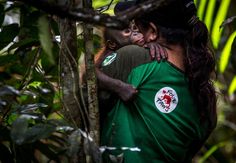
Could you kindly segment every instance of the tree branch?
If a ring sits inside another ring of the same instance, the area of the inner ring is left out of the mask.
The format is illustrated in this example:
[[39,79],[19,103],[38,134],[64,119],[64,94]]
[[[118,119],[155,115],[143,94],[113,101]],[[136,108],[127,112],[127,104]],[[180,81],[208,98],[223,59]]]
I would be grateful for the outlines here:
[[149,12],[156,9],[161,6],[167,4],[174,0],[158,0],[160,1],[153,0],[149,0],[129,9],[116,16],[111,16],[107,14],[102,14],[95,10],[82,8],[73,8],[68,5],[69,4],[63,3],[59,4],[53,0],[16,0],[14,1],[22,2],[26,4],[30,5],[46,12],[50,14],[56,15],[62,18],[67,18],[78,21],[82,21],[87,23],[109,27],[118,28],[122,28],[127,25],[128,25],[130,19],[131,21],[135,16],[139,16],[144,13]]

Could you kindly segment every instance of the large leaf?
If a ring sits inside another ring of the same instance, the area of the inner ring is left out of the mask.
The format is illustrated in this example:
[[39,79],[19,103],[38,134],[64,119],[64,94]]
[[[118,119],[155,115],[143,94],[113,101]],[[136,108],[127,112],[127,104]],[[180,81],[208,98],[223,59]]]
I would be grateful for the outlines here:
[[12,140],[17,144],[21,144],[25,142],[25,135],[27,131],[28,127],[28,123],[27,119],[21,118],[19,118],[15,120],[12,125],[11,136]]
[[0,50],[7,46],[10,42],[11,43],[18,34],[19,33],[19,29],[18,24],[14,23],[15,24],[6,25],[8,26],[3,26],[2,31],[0,33]]
[[14,88],[10,86],[4,86],[0,88],[0,96],[13,95],[19,95],[19,91]]
[[200,0],[198,8],[197,15],[199,16],[200,20],[203,20],[203,17],[204,13],[207,0]]
[[26,143],[30,143],[35,142],[35,141],[40,139],[47,138],[55,131],[56,127],[52,125],[48,124],[36,124],[36,125],[28,129],[24,136],[25,140]]
[[9,104],[13,104],[14,100],[17,95],[19,95],[19,91],[14,88],[10,86],[2,86],[4,87],[0,87],[0,109],[5,109],[3,108]]
[[230,85],[228,90],[228,94],[231,95],[235,92],[236,88],[236,76],[235,76],[232,81]]
[[216,0],[211,0],[211,2],[210,0],[206,10],[206,14],[204,22],[205,22],[207,27],[208,27],[209,31],[211,28],[213,19],[212,18],[213,16],[216,3]]
[[38,21],[39,35],[40,42],[44,51],[45,51],[49,58],[49,61],[54,64],[55,63],[52,50],[53,46],[53,43],[52,42],[50,30],[48,20],[45,16],[41,16]]
[[43,108],[42,107],[44,108],[48,106],[42,103],[34,103],[36,104],[32,104],[22,105],[20,108],[20,110],[22,113],[31,112],[39,108]]
[[226,43],[221,55],[219,65],[219,69],[222,74],[225,70],[228,64],[231,52],[233,42],[236,36],[236,31],[233,33],[232,33]]
[[218,44],[219,44],[222,33],[222,30],[220,28],[221,25],[224,20],[225,20],[228,10],[231,0],[221,0],[221,3],[216,16],[215,21],[213,25],[212,32],[211,37],[212,35],[212,41],[214,48],[218,48]]
[[98,0],[93,0],[93,8],[97,9],[98,11],[103,12],[108,14],[112,14],[110,15],[114,14],[113,10],[114,6],[118,1],[119,3],[119,0],[102,0],[104,1]]
[[46,138],[50,136],[56,129],[56,126],[49,124],[37,124],[32,127],[29,127],[27,118],[22,118],[23,116],[16,119],[16,120],[12,125],[11,135],[12,139],[16,144],[21,145],[27,143],[32,143],[40,139]]
[[[58,67],[54,65],[56,64],[55,63],[51,61],[51,59],[45,51],[42,51],[41,55],[40,56],[41,61],[40,63],[45,74],[45,75],[49,75],[53,77],[56,77],[58,74]],[[57,63],[59,55],[58,56],[59,52],[59,47],[55,45],[52,49],[53,61],[57,61],[55,62]]]

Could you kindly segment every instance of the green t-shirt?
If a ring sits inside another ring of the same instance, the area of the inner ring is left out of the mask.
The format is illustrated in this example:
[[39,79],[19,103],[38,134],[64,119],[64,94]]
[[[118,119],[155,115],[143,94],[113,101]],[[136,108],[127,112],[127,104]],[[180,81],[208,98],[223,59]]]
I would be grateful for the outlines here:
[[[196,143],[205,139],[205,130],[200,121],[200,117],[193,99],[188,89],[188,82],[183,72],[167,61],[159,63],[155,61],[151,62],[145,58],[149,56],[146,50],[137,46],[126,46],[117,51],[117,55],[113,61],[103,67],[103,71],[109,75],[127,82],[135,86],[138,90],[138,95],[132,102],[124,103],[119,99],[115,106],[109,113],[102,130],[101,145],[107,149],[103,154],[106,161],[109,160],[109,155],[124,155],[124,162],[132,163],[161,162],[184,162],[188,157],[192,157],[188,150]],[[116,69],[119,73],[115,72]],[[130,51],[127,53],[124,51]],[[135,64],[136,62],[141,64]],[[125,63],[122,65],[119,63]]]

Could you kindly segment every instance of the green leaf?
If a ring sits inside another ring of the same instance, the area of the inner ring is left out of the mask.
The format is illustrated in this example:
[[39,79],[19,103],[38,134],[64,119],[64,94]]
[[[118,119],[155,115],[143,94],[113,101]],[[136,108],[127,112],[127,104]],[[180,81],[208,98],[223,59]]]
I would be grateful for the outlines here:
[[113,0],[112,4],[110,4],[111,2],[111,0],[102,0],[104,1],[98,0],[93,0],[93,8],[94,8],[104,13],[110,14],[112,15],[114,14],[113,10],[116,3],[120,1],[118,0]]
[[218,44],[219,44],[222,32],[222,29],[221,31],[220,27],[222,23],[225,19],[229,8],[230,2],[232,0],[222,0],[216,16],[215,21],[213,25],[212,34],[211,33],[212,41],[214,48],[218,48]]
[[204,22],[205,22],[208,29],[209,31],[211,29],[212,21],[214,19],[212,19],[216,3],[216,0],[211,0],[211,2],[210,0],[206,10],[206,14]]
[[18,118],[17,120],[16,118],[16,122],[15,120],[12,125],[11,136],[12,140],[17,144],[19,144],[19,145],[24,143],[25,139],[25,134],[27,131],[28,127],[28,123],[27,119],[22,118]]
[[219,69],[222,74],[225,70],[228,64],[231,52],[232,45],[234,40],[236,36],[236,30],[235,32],[231,34],[223,49],[220,59],[219,68]]
[[4,85],[6,86],[1,87],[0,90],[0,96],[13,95],[19,95],[19,91],[14,88],[15,87]]
[[16,144],[21,145],[27,143],[31,143],[36,141],[40,139],[47,138],[56,130],[56,126],[48,124],[37,124],[34,126],[29,128],[28,126],[28,122],[27,118],[23,118],[23,116],[15,120],[12,125],[11,136],[12,139]]
[[199,163],[204,163],[205,160],[206,162],[206,159],[210,157],[216,150],[226,145],[226,142],[221,142],[217,144],[210,148],[203,156],[203,157],[200,158]]
[[229,95],[232,95],[236,89],[236,76],[235,76],[232,81],[229,87],[228,92]]
[[203,20],[203,17],[204,13],[207,0],[201,0],[198,8],[197,15],[198,15],[200,20]]
[[14,23],[15,24],[11,24],[3,27],[1,32],[0,33],[0,50],[7,46],[10,42],[11,43],[18,34],[19,33],[19,29],[18,24]]
[[36,104],[32,104],[22,105],[20,108],[21,112],[27,112],[35,110],[39,108],[45,108],[48,106],[42,103],[34,103]]
[[47,138],[55,131],[56,127],[52,125],[48,124],[38,124],[29,129],[27,131],[24,138],[25,138],[25,142],[27,143],[31,143],[36,141],[40,139]]
[[[45,73],[45,75],[56,76],[58,75],[58,67],[54,65],[56,64],[54,63],[58,63],[57,62],[53,63],[51,62],[49,56],[48,58],[48,54],[44,51],[42,51],[42,53],[40,55],[40,63]],[[54,59],[56,60],[54,61],[58,61],[59,47],[56,45],[54,45],[52,49],[53,53],[53,55],[52,53]]]
[[48,56],[49,60],[52,64],[56,64],[55,63],[52,50],[53,46],[53,45],[50,32],[49,23],[47,18],[45,17],[47,16],[41,16],[38,21],[39,35],[40,42],[44,51],[45,51]]

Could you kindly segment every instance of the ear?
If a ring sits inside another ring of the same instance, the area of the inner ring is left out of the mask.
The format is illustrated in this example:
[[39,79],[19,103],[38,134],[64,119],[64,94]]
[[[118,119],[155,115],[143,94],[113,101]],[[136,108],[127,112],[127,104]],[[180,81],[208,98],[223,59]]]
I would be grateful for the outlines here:
[[106,45],[109,49],[114,50],[117,48],[117,45],[114,41],[108,40],[106,41]]
[[150,40],[153,41],[157,39],[158,37],[158,30],[155,24],[151,22],[149,24],[151,28]]

